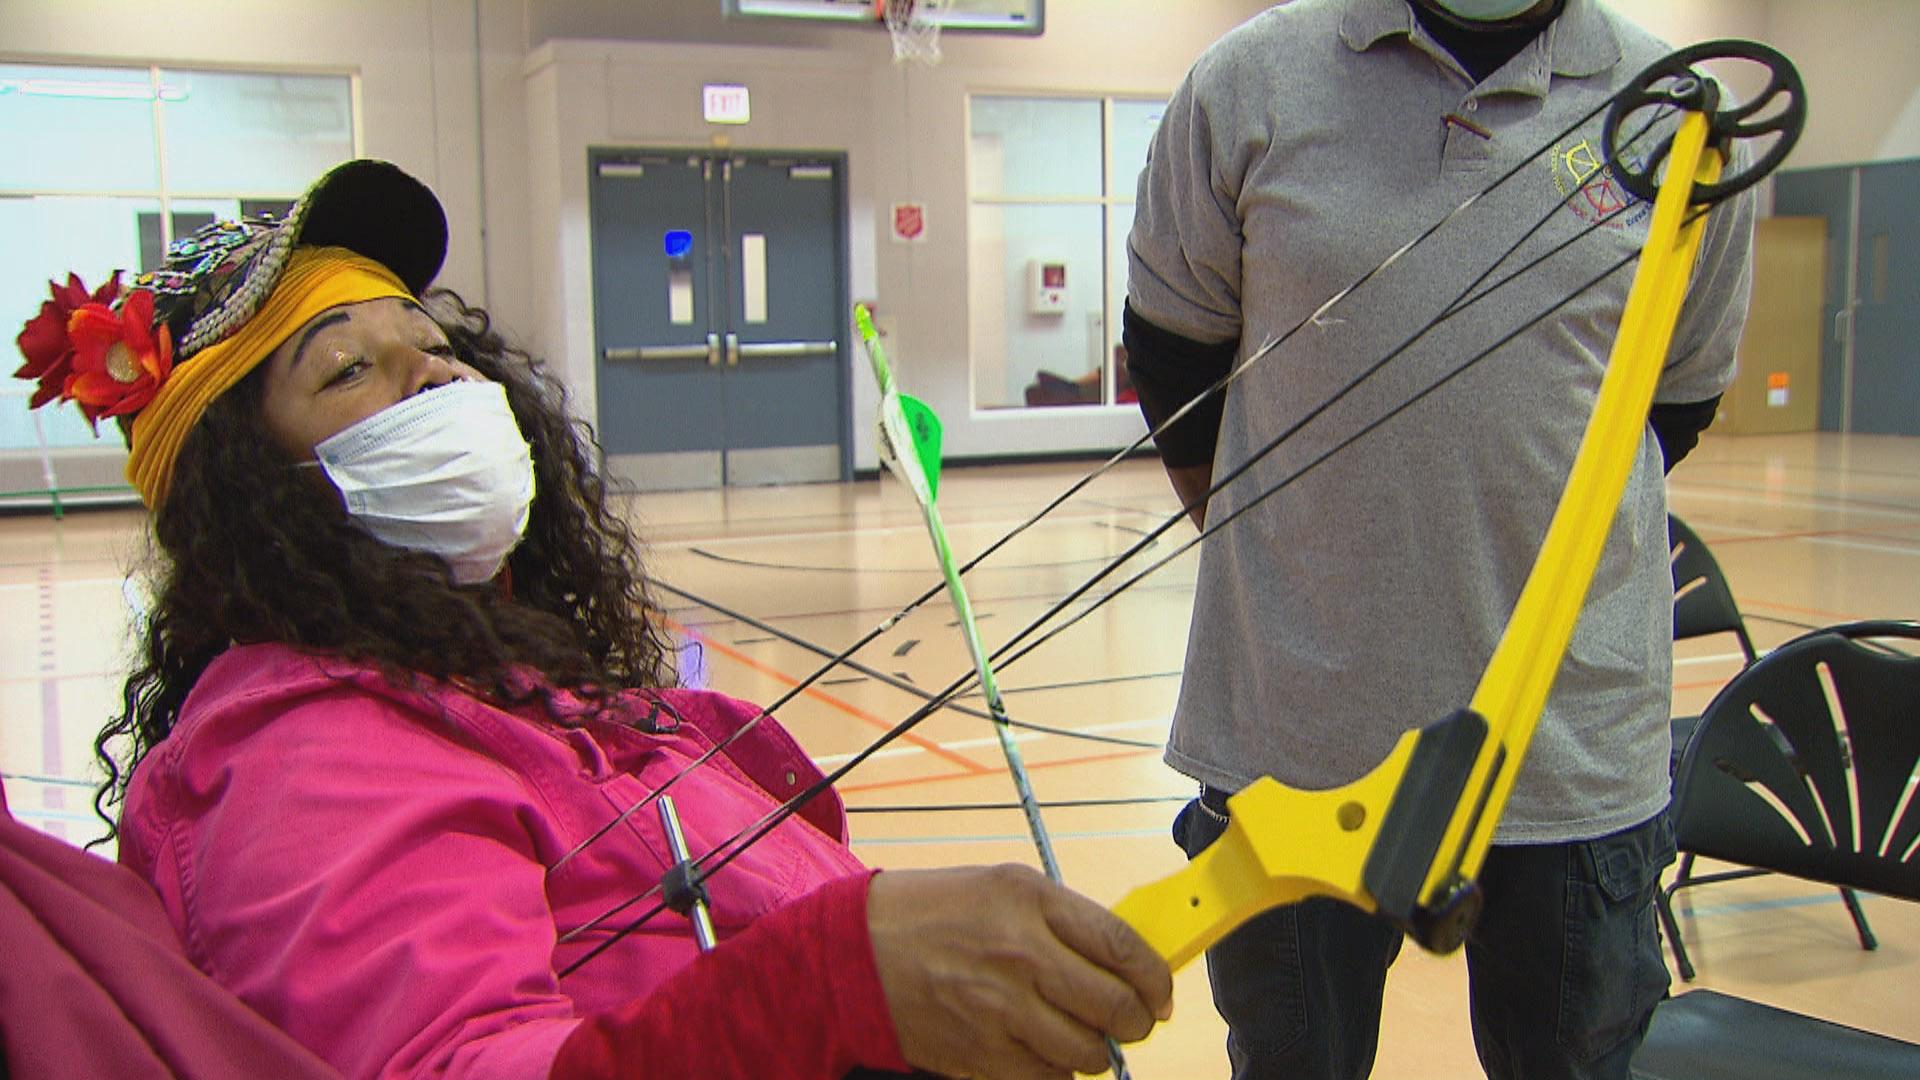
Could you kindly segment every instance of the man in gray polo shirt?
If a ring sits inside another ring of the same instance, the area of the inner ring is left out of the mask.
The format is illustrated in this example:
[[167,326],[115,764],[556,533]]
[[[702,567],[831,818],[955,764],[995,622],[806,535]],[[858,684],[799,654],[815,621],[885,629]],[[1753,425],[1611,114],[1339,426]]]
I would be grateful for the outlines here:
[[[1204,785],[1174,827],[1190,856],[1224,829],[1225,797],[1265,773],[1302,789],[1343,785],[1379,764],[1398,736],[1467,703],[1531,566],[1598,390],[1632,270],[1570,299],[1570,293],[1644,240],[1649,213],[1605,171],[1598,118],[1564,139],[1555,137],[1670,49],[1591,0],[1296,0],[1238,27],[1200,58],[1168,107],[1138,188],[1126,330],[1129,367],[1150,421],[1167,415],[1514,165],[1523,170],[1247,372],[1224,398],[1163,435],[1158,448],[1184,501],[1196,502],[1213,474],[1234,468],[1433,318],[1543,216],[1547,224],[1492,276],[1496,282],[1597,220],[1603,226],[1440,327],[1193,514],[1226,515],[1539,313],[1560,305],[1546,320],[1209,539],[1203,547],[1186,669],[1166,760]],[[1489,1077],[1621,1077],[1667,982],[1651,902],[1673,844],[1666,820],[1671,613],[1663,470],[1693,445],[1728,381],[1748,295],[1752,202],[1742,197],[1714,211],[1648,430],[1577,630],[1481,878],[1488,905],[1467,947],[1475,1043]],[[1385,974],[1402,942],[1390,924],[1328,900],[1263,914],[1208,953],[1235,1078],[1364,1077],[1373,1063]]]

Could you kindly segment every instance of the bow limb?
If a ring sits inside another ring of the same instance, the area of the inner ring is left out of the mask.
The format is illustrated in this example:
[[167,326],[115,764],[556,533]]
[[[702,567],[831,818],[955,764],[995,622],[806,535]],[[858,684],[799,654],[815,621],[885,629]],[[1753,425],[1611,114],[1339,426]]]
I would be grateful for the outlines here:
[[[1644,435],[1646,421],[1705,228],[1705,214],[1691,213],[1693,189],[1717,182],[1724,163],[1720,152],[1707,146],[1709,120],[1704,113],[1689,112],[1673,140],[1667,183],[1659,191],[1647,238],[1596,406],[1542,547],[1501,640],[1470,703],[1497,734],[1511,766],[1494,772],[1475,770],[1491,785],[1488,803],[1493,812],[1472,818],[1457,817],[1448,837],[1465,847],[1458,871],[1471,878],[1478,871],[1573,632]],[[1440,883],[1438,875],[1428,876],[1429,892]]]
[[1592,416],[1542,546],[1513,613],[1467,710],[1401,738],[1386,760],[1355,783],[1325,791],[1298,791],[1265,777],[1230,799],[1230,823],[1221,838],[1181,871],[1130,893],[1113,909],[1177,968],[1253,915],[1274,905],[1325,895],[1395,919],[1429,950],[1450,951],[1462,942],[1480,904],[1472,880],[1481,866],[1579,615],[1643,436],[1645,421],[1704,229],[1704,215],[1691,213],[1693,190],[1720,178],[1721,153],[1706,146],[1711,123],[1704,112],[1688,112],[1672,141],[1667,184],[1660,187],[1643,252]]

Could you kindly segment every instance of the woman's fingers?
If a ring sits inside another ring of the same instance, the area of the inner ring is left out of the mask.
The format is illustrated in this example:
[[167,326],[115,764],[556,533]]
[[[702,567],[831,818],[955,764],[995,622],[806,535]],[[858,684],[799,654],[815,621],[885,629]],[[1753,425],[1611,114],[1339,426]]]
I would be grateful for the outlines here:
[[1164,963],[1131,930],[1104,909],[1023,867],[891,872],[878,875],[870,888],[868,917],[875,958],[903,1052],[915,1066],[951,1075],[1013,1080],[1102,1071],[1106,1067],[1105,1035],[1132,1041],[1145,1036],[1170,1007],[1171,976]]
[[1127,1042],[1145,1038],[1156,1021],[1170,1018],[1172,1006],[1172,973],[1165,961],[1128,925],[1089,898],[1065,889],[1048,889],[1043,895],[1042,912],[1055,936],[1087,963],[1072,972],[1082,978],[1075,987],[1076,999],[1097,1010],[1094,1016],[1073,1009],[1076,1016]]

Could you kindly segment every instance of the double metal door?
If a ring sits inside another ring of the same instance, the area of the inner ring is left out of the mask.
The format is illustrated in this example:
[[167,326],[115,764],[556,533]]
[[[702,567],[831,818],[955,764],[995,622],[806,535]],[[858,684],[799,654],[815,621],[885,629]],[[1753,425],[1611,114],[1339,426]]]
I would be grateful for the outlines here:
[[648,490],[834,480],[850,475],[848,412],[844,214],[844,160],[836,156],[691,152],[594,151],[590,186],[599,434],[611,471]]
[[1830,332],[1822,360],[1821,426],[1825,429],[1868,434],[1920,435],[1920,352],[1913,343],[1920,340],[1920,159],[1782,172],[1774,182],[1774,213],[1826,217],[1830,252],[1825,310]]

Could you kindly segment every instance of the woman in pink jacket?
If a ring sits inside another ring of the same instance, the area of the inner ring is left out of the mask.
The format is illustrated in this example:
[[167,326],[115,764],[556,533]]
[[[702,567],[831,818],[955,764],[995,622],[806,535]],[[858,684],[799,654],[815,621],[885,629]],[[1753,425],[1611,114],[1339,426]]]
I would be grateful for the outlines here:
[[675,864],[651,807],[603,829],[670,779],[692,853],[710,852],[821,776],[777,722],[764,718],[705,763],[681,773],[759,715],[756,708],[714,693],[673,688],[669,651],[653,621],[632,535],[608,505],[590,432],[568,417],[561,385],[454,295],[426,289],[445,257],[446,220],[432,193],[392,165],[362,160],[332,170],[280,221],[223,222],[173,245],[164,268],[90,294],[70,279],[20,335],[25,377],[129,434],[128,477],[153,512],[160,586],[122,714],[99,738],[123,862],[154,886],[191,962],[342,1073],[357,1077],[825,1077],[919,1069],[964,1076],[1059,1077],[1104,1069],[1103,1035],[1137,1040],[1169,1009],[1169,972],[1137,937],[1097,905],[1017,868],[871,874],[849,853],[843,808],[828,791],[705,882],[720,945],[700,954],[685,918],[666,912],[615,942],[615,931],[649,905],[604,920],[607,910],[654,885]]

